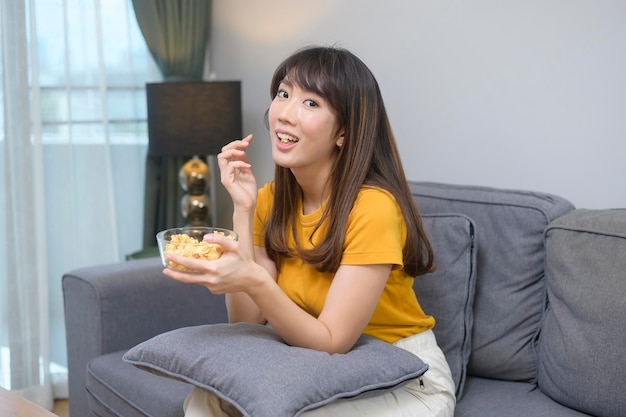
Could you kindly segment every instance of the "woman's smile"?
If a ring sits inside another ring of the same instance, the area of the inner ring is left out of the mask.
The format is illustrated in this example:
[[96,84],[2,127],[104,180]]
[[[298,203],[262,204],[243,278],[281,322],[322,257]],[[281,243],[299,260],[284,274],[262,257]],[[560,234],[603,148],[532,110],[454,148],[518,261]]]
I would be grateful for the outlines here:
[[286,133],[277,133],[277,136],[281,143],[285,144],[292,143],[296,143],[300,140],[299,139],[293,136]]
[[276,132],[277,145],[277,149],[281,151],[286,151],[291,149],[296,146],[296,145],[300,140],[299,138],[291,134],[283,132]]

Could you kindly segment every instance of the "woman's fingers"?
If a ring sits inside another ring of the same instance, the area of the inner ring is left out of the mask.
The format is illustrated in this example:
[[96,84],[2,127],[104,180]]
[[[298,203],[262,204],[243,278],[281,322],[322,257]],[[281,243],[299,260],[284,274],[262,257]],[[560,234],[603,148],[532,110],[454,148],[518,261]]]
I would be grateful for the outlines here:
[[202,261],[188,257],[172,254],[168,254],[166,258],[167,262],[172,266],[164,269],[163,273],[167,276],[176,280],[187,283],[197,283],[200,277],[195,271],[199,271],[204,266]]
[[247,158],[244,150],[248,147],[251,142],[253,138],[253,134],[251,134],[240,140],[236,140],[229,143],[222,148],[221,152],[218,156],[218,160],[223,161],[229,162],[235,160],[243,160],[247,163]]
[[243,170],[251,168],[245,150],[249,145],[254,135],[249,135],[243,139],[234,141],[224,146],[221,153],[217,157],[221,175],[222,183],[232,182],[239,173]]
[[241,139],[237,140],[233,140],[233,141],[227,144],[222,147],[222,152],[235,148],[246,147],[251,141],[254,135],[250,134],[245,137]]
[[235,251],[237,246],[236,240],[228,236],[217,233],[207,233],[203,238],[204,241],[210,244],[219,244],[224,252]]
[[250,208],[254,205],[256,194],[256,180],[251,169],[251,165],[248,161],[246,150],[253,139],[253,135],[249,135],[242,139],[233,141],[222,148],[222,152],[217,156],[220,173],[220,180],[230,195],[235,206]]

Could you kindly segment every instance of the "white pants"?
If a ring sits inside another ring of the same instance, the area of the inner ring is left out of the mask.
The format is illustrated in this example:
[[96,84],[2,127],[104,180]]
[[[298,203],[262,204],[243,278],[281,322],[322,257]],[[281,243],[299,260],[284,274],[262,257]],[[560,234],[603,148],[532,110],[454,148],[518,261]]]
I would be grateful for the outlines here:
[[[443,353],[437,344],[434,333],[430,330],[400,340],[394,344],[419,356],[429,367],[426,373],[420,378],[414,380],[390,392],[362,398],[337,400],[319,408],[302,413],[301,417],[425,417],[453,417],[456,400],[454,395],[455,389],[448,364]],[[241,413],[233,406],[207,391],[195,388],[186,399],[184,405],[185,417],[241,417]]]

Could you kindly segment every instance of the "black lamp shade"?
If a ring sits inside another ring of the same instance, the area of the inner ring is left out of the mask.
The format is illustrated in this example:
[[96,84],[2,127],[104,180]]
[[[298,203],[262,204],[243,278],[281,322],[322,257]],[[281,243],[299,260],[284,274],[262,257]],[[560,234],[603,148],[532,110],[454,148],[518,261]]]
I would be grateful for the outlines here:
[[214,155],[220,152],[222,147],[233,140],[242,138],[241,86],[239,81],[226,81],[224,82],[170,82],[146,84],[149,141],[148,154],[154,156],[197,156]]

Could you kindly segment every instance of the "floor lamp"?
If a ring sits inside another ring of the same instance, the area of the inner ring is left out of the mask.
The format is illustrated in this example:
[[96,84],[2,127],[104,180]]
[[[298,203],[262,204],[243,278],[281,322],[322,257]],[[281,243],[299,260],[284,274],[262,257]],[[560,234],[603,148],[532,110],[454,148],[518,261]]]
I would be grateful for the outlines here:
[[167,82],[146,84],[149,141],[148,154],[154,156],[182,156],[191,158],[181,168],[179,174],[179,182],[185,193],[181,202],[181,211],[186,225],[216,225],[216,193],[214,189],[216,182],[211,170],[211,165],[207,163],[207,156],[219,154],[223,145],[242,137],[241,86],[239,81],[210,82]]

